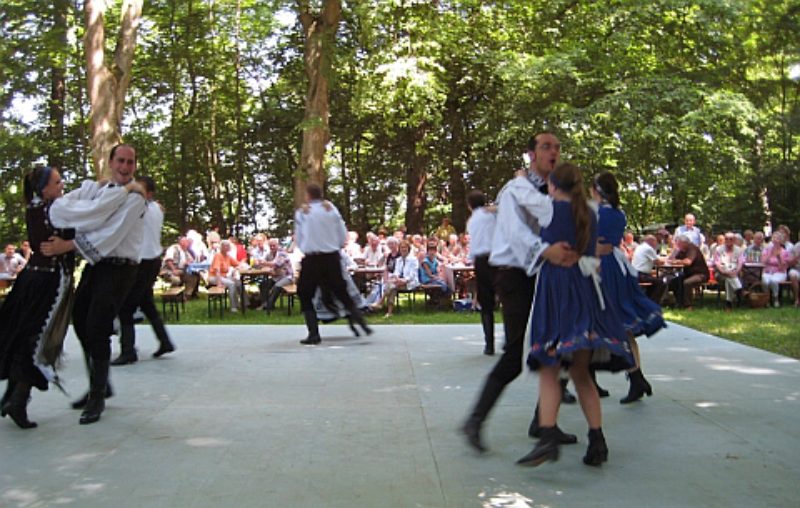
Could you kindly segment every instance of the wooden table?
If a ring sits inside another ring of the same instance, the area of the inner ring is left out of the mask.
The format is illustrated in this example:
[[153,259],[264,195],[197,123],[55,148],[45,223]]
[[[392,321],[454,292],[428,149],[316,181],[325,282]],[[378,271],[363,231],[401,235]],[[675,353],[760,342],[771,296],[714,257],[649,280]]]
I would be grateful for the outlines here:
[[469,275],[474,273],[474,266],[460,265],[446,265],[444,271],[445,279],[449,287],[450,287],[454,294],[457,294],[457,291],[464,278]]
[[240,305],[242,314],[246,313],[245,295],[246,289],[246,285],[260,277],[267,277],[272,274],[272,270],[265,268],[252,268],[239,270],[241,285],[240,290],[241,294]]
[[354,282],[361,292],[363,294],[368,294],[369,290],[367,286],[369,281],[382,277],[385,271],[385,267],[359,267],[351,271],[351,273]]

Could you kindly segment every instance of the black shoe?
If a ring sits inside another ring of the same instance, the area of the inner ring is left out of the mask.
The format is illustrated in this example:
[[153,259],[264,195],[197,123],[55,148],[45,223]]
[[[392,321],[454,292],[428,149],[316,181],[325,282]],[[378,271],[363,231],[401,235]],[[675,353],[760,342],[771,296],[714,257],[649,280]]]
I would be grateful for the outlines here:
[[590,429],[588,434],[589,440],[589,445],[586,454],[583,458],[583,463],[592,466],[599,466],[608,460],[608,449],[601,429]]
[[110,365],[115,366],[119,366],[131,364],[138,362],[138,357],[135,353],[133,354],[120,354],[118,358],[110,362]]
[[305,345],[317,345],[321,343],[321,339],[319,336],[313,337],[310,336],[300,341],[300,344]]
[[462,427],[461,431],[465,436],[469,445],[475,450],[480,453],[487,451],[481,441],[480,432],[481,424],[471,418]]
[[9,416],[13,420],[16,425],[22,429],[29,429],[37,427],[36,423],[29,420],[27,414],[27,406],[29,401],[31,388],[30,384],[18,383],[14,387],[14,391],[10,395],[5,403],[2,407],[2,413]]
[[161,344],[157,351],[152,354],[152,358],[159,358],[165,354],[170,353],[175,351],[175,347],[170,341],[165,344]]
[[[76,410],[85,408],[89,399],[89,393],[87,392],[80,398],[71,403],[71,407]],[[113,391],[109,383],[106,387],[105,398],[109,398],[113,396]]]
[[362,329],[368,337],[374,333],[373,329],[366,324],[367,323],[362,323],[361,326]]
[[596,385],[596,387],[598,394],[600,398],[606,398],[610,396],[610,395],[609,391],[604,389],[598,385]]
[[[557,425],[553,428],[555,428],[555,436],[558,444],[563,445],[576,444],[578,440],[575,434],[566,433]],[[538,426],[538,421],[536,426],[534,428],[533,421],[528,432],[529,437],[534,438],[540,438],[542,434],[542,428]]]
[[516,463],[519,465],[529,467],[536,467],[547,461],[557,461],[559,457],[559,445],[557,440],[555,431],[556,427],[550,427],[546,428],[542,428],[542,437],[531,452],[519,459]]
[[105,404],[104,397],[102,396],[89,395],[85,408],[80,417],[79,424],[84,425],[94,423],[98,421],[105,408]]
[[629,383],[630,383],[628,395],[619,401],[622,404],[628,404],[640,400],[646,393],[647,397],[652,396],[652,388],[648,381],[644,377],[639,368],[635,371],[628,373]]
[[4,409],[12,394],[15,386],[15,382],[10,379],[7,382],[6,390],[3,395],[0,399],[0,417],[5,417],[7,413]]
[[483,354],[489,356],[493,356],[495,353],[495,349],[493,345],[491,346],[486,345],[483,351]]
[[577,402],[577,399],[565,386],[562,392],[562,403],[567,404],[573,404]]

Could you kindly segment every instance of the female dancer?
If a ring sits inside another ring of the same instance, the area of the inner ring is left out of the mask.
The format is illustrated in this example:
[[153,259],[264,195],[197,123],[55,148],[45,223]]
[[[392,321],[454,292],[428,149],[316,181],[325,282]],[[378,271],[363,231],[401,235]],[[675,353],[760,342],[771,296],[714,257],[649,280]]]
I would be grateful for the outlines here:
[[538,278],[531,319],[531,350],[527,365],[539,372],[540,386],[539,413],[541,437],[532,451],[517,462],[521,465],[536,466],[548,460],[557,460],[559,455],[559,437],[556,423],[561,397],[559,370],[563,367],[568,368],[578,393],[578,398],[589,427],[589,446],[583,461],[586,465],[598,466],[607,460],[608,451],[602,431],[602,419],[599,395],[590,375],[590,365],[596,369],[621,370],[634,364],[625,332],[613,307],[604,307],[597,277],[598,260],[594,256],[597,235],[595,215],[588,205],[579,169],[570,163],[560,163],[549,178],[549,189],[554,201],[552,223],[541,231],[542,240],[552,243],[566,241],[582,255],[578,265],[566,268],[546,262],[542,265]]
[[28,236],[33,252],[30,260],[18,278],[0,311],[0,379],[8,379],[6,391],[2,399],[2,416],[9,416],[23,430],[37,426],[27,418],[27,406],[32,386],[44,391],[48,389],[48,382],[58,383],[55,368],[61,353],[69,319],[73,286],[74,253],[48,256],[47,240],[54,235],[68,240],[74,237],[74,230],[56,230],[49,224],[48,213],[51,203],[63,195],[63,183],[57,169],[48,167],[37,167],[24,178],[24,194],[27,202],[26,217]]
[[604,294],[617,311],[628,334],[630,345],[637,364],[627,372],[630,384],[628,395],[620,400],[620,404],[628,404],[641,399],[644,394],[652,396],[652,388],[642,374],[639,350],[635,337],[643,334],[649,337],[665,326],[660,306],[647,297],[639,285],[637,273],[627,261],[623,252],[619,247],[628,221],[623,211],[619,209],[620,200],[618,190],[618,182],[612,173],[606,172],[595,177],[591,191],[592,196],[599,204],[599,215],[598,234],[602,242],[614,246],[614,252],[601,257],[601,273]]

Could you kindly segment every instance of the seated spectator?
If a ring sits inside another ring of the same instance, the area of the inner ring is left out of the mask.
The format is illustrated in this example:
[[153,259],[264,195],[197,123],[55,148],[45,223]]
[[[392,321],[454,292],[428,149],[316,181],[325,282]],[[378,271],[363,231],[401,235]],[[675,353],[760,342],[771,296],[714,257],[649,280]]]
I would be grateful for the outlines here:
[[764,266],[762,274],[762,284],[768,288],[772,295],[773,304],[776,308],[780,306],[780,300],[779,295],[780,287],[780,283],[786,281],[788,269],[793,256],[784,247],[784,241],[782,232],[777,231],[773,233],[771,241],[769,245],[762,254],[762,262]]
[[684,221],[684,225],[677,227],[674,234],[676,238],[681,234],[685,234],[694,245],[699,248],[705,243],[705,238],[700,229],[696,225],[696,217],[690,213],[685,215]]
[[344,247],[345,253],[352,259],[358,259],[362,257],[362,253],[360,245],[358,243],[358,233],[354,231],[348,231],[347,236],[347,241]]
[[634,252],[639,245],[634,238],[634,234],[630,231],[626,231],[623,236],[622,242],[620,246],[623,252],[628,260],[632,260]]
[[244,246],[237,237],[231,235],[228,240],[231,244],[231,254],[232,258],[236,261],[237,266],[248,265],[248,255],[246,250]]
[[800,237],[794,245],[792,253],[792,258],[790,261],[789,277],[791,282],[794,298],[794,303],[795,307],[800,307]]
[[[271,272],[265,285],[267,293],[262,307],[266,310],[273,310],[283,288],[294,282],[294,272],[291,259],[288,252],[281,247],[277,238],[271,238],[268,243],[270,254],[264,265]],[[262,295],[265,289],[262,286]]]
[[13,280],[23,269],[25,265],[25,259],[20,254],[16,253],[16,248],[12,243],[5,246],[4,255],[0,257],[0,280]]
[[714,243],[711,244],[709,248],[709,256],[707,260],[712,268],[716,254],[717,248],[722,248],[726,246],[726,234],[720,234],[716,236]]
[[450,235],[456,234],[455,228],[451,225],[449,217],[444,217],[441,222],[440,226],[436,229],[434,233],[434,237],[438,240],[442,242],[448,242]]
[[664,278],[654,277],[653,272],[655,266],[665,263],[658,255],[656,251],[657,243],[655,236],[647,234],[637,246],[634,251],[631,262],[633,266],[638,272],[638,281],[650,284],[645,291],[648,297],[656,303],[660,305],[667,288]]
[[746,229],[743,233],[744,246],[745,248],[749,247],[752,243],[753,241],[754,233],[751,229]]
[[252,244],[249,254],[253,268],[263,268],[271,250],[267,246],[267,237],[262,233],[258,233],[253,237]]
[[31,248],[30,243],[27,239],[21,242],[21,246],[17,251],[17,253],[24,258],[26,265],[28,262],[33,252]]
[[687,235],[683,234],[679,234],[676,238],[676,245],[672,258],[676,262],[684,265],[684,269],[679,275],[669,282],[669,287],[674,293],[678,307],[692,308],[692,301],[694,290],[708,280],[709,274],[709,270],[704,257],[697,246],[693,244]]
[[172,245],[167,249],[163,259],[160,274],[163,278],[173,286],[177,286],[184,285],[184,297],[188,299],[196,297],[197,293],[197,289],[200,279],[200,275],[196,273],[188,273],[188,265],[195,261],[189,249],[192,241],[186,236],[179,237],[178,243]]
[[452,291],[443,277],[441,271],[442,266],[438,258],[436,247],[430,243],[427,250],[427,254],[422,261],[419,270],[419,279],[421,284],[426,285],[434,285],[439,286],[444,295],[449,295]]
[[459,241],[459,236],[456,234],[451,234],[446,245],[443,249],[443,259],[446,264],[466,264],[466,254]]
[[230,310],[237,313],[239,309],[239,303],[244,295],[244,301],[240,302],[246,306],[246,296],[243,291],[242,283],[234,266],[234,261],[229,254],[233,246],[227,241],[220,242],[220,250],[215,255],[211,263],[208,276],[208,281],[210,285],[214,285],[218,287],[224,287],[228,290],[230,302]]
[[362,253],[364,264],[369,267],[375,267],[380,268],[385,265],[385,253],[380,244],[380,238],[376,235],[370,232],[371,233],[367,233],[367,244],[363,250]]
[[414,234],[411,238],[411,253],[419,259],[420,253],[424,254],[425,250],[426,240],[423,236],[418,234]]
[[382,300],[370,306],[373,310],[377,310],[381,308],[383,302],[386,302],[387,310],[385,317],[391,317],[393,313],[395,299],[398,291],[407,290],[412,290],[419,286],[419,265],[416,257],[411,252],[410,244],[406,241],[401,241],[399,247],[399,257],[395,258],[394,269],[387,279],[385,285],[385,289]]
[[778,231],[782,233],[783,237],[783,246],[787,251],[792,252],[794,245],[791,241],[791,231],[789,227],[784,224],[778,225]]
[[186,237],[190,239],[189,251],[196,263],[210,263],[212,257],[209,253],[208,248],[201,234],[195,230],[191,229],[186,232]]
[[742,284],[740,277],[744,262],[744,252],[739,246],[735,245],[735,235],[731,232],[727,232],[723,237],[724,244],[715,249],[714,260],[713,266],[716,280],[719,285],[724,285],[725,289],[725,306],[726,310],[732,310],[734,299],[739,300],[741,296]]
[[672,237],[666,229],[660,229],[656,234],[658,245],[656,249],[660,257],[661,256],[670,256],[673,246],[673,242]]

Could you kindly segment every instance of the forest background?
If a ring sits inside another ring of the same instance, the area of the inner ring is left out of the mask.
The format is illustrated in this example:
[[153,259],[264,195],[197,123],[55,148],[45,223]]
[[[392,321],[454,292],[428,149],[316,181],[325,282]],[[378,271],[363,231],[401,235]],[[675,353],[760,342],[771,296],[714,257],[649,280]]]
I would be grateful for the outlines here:
[[[138,0],[142,6],[123,114],[115,126],[123,139],[137,148],[139,173],[156,179],[170,235],[191,228],[243,235],[258,231],[281,236],[291,232],[297,182],[319,177],[351,228],[361,232],[405,224],[410,232],[429,231],[446,215],[462,231],[467,218],[466,191],[477,187],[492,197],[519,166],[530,134],[545,129],[555,132],[563,142],[563,158],[578,163],[589,177],[605,170],[614,171],[623,184],[623,204],[633,229],[678,222],[691,211],[705,230],[758,228],[785,223],[799,230],[800,164],[796,153],[800,134],[800,2],[796,0],[613,0],[609,1],[343,0]],[[91,0],[3,0],[0,11],[0,240],[17,241],[25,236],[21,177],[37,163],[61,165],[68,188],[98,172],[92,162],[91,102],[87,88],[86,9]],[[325,19],[332,24],[318,43],[325,89],[316,87],[308,62],[309,25]],[[322,127],[321,175],[310,175],[304,160],[304,137]],[[106,34],[118,33],[127,0],[108,1],[103,7]],[[309,115],[309,97],[320,90],[328,97],[329,117]],[[105,62],[112,74],[117,70],[111,57],[120,39],[107,36]]]

